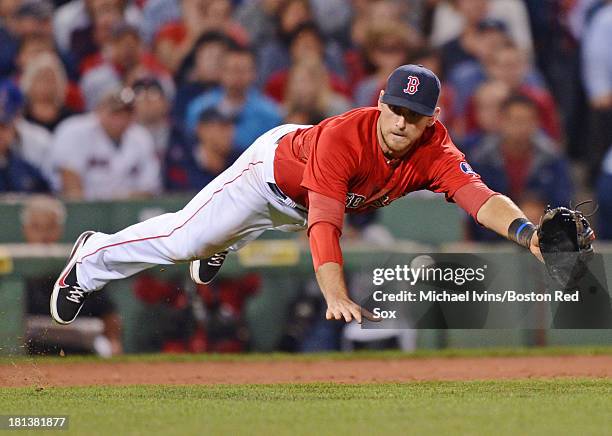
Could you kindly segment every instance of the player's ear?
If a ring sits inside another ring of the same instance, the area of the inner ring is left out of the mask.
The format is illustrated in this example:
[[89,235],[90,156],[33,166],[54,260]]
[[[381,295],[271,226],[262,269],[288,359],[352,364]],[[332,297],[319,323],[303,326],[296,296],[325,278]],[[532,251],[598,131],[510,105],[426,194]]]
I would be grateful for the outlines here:
[[379,95],[378,104],[378,109],[381,110],[382,110],[382,98],[384,94],[384,90],[381,90]]
[[441,108],[437,106],[428,124],[429,127],[433,126],[435,123],[439,118],[441,112]]

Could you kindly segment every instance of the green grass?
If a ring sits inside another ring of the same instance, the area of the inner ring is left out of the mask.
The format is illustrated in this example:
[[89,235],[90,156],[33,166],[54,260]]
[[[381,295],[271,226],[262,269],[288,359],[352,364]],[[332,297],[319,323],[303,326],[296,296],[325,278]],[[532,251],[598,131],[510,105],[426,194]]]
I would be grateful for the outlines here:
[[533,347],[458,349],[428,350],[424,349],[409,353],[395,350],[387,351],[358,351],[349,353],[335,352],[297,354],[277,353],[217,354],[133,354],[120,356],[109,359],[102,359],[98,357],[89,355],[61,357],[49,356],[42,357],[32,356],[0,356],[0,364],[10,364],[27,363],[33,361],[49,363],[84,362],[185,362],[218,361],[228,362],[239,361],[317,361],[322,359],[341,360],[388,359],[411,359],[440,357],[445,358],[468,357],[508,357],[541,356],[590,355],[612,355],[612,346],[567,346],[565,347]]
[[519,434],[592,435],[609,434],[612,417],[612,379],[564,379],[552,380],[469,382],[440,382],[348,385],[324,383],[308,384],[209,386],[150,386],[63,388],[13,388],[0,390],[0,414],[49,414],[70,415],[70,430],[61,434],[165,435],[240,434],[292,435],[307,434],[386,434],[475,434],[515,435]]

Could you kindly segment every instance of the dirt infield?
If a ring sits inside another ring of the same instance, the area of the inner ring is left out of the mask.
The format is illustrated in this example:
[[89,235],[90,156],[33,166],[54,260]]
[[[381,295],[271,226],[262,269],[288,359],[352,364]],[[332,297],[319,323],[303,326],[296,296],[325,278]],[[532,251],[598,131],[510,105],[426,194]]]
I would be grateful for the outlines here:
[[296,361],[288,360],[225,362],[145,362],[42,363],[35,361],[0,365],[0,387],[37,386],[43,387],[63,386],[162,384],[175,385],[198,384],[285,383],[320,382],[333,382],[352,383],[451,380],[477,380],[566,377],[597,377],[612,378],[612,356],[551,356],[547,357],[509,357],[385,359]]

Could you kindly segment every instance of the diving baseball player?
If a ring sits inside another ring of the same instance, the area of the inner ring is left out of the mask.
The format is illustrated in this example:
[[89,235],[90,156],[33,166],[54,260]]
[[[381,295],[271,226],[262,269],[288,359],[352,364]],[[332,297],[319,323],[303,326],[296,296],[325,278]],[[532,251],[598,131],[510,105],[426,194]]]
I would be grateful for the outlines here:
[[440,109],[437,104],[441,84],[435,74],[421,65],[403,65],[390,75],[376,107],[359,108],[325,120],[315,126],[283,125],[269,131],[257,139],[234,164],[204,188],[181,211],[161,215],[129,227],[114,234],[87,231],[78,238],[51,295],[50,306],[53,319],[62,324],[70,324],[76,318],[87,296],[113,280],[124,278],[156,265],[189,262],[191,276],[198,283],[210,282],[219,269],[228,251],[235,251],[267,230],[294,231],[307,230],[317,279],[327,304],[326,319],[361,320],[364,313],[348,296],[342,269],[343,259],[339,243],[345,212],[361,212],[384,206],[411,192],[424,189],[445,194],[447,199],[456,203],[482,225],[524,246],[541,259],[536,228],[510,199],[489,189],[472,169],[452,142],[444,125],[438,120]]

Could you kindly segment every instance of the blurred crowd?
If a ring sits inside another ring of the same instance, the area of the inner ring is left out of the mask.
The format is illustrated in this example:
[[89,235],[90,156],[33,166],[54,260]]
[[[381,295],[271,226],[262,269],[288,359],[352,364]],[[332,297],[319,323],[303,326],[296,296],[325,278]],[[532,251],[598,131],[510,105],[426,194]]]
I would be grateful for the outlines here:
[[[535,222],[546,204],[566,205],[591,193],[600,204],[598,237],[612,240],[612,49],[612,0],[0,0],[0,193],[45,193],[67,200],[97,200],[145,197],[174,192],[197,192],[233,162],[260,134],[282,123],[312,124],[355,107],[374,105],[389,73],[402,63],[421,63],[438,74],[442,81],[442,118],[454,141],[491,188],[512,197]],[[240,313],[245,296],[258,292],[258,281],[220,282],[216,292],[200,288],[187,297],[175,293],[176,285],[142,276],[135,294],[148,305],[163,302],[176,311],[190,310],[189,339],[177,345],[171,331],[161,349],[239,349],[245,344]],[[217,345],[208,343],[196,305],[186,303],[199,295],[216,327],[227,332],[228,341]],[[102,301],[97,310],[115,354],[120,348],[113,305]],[[375,216],[352,222],[355,236],[372,233],[379,244],[391,237],[373,225]],[[491,241],[495,236],[470,223],[468,238]],[[62,219],[62,205],[47,201],[47,209]],[[32,295],[47,285],[29,283]],[[287,348],[309,348],[291,339]],[[234,314],[229,327],[224,327],[228,311]]]
[[[374,105],[389,73],[403,63],[423,63],[443,79],[442,117],[456,143],[491,187],[510,196],[537,220],[544,204],[567,204],[578,194],[596,189],[601,205],[600,236],[612,238],[612,186],[612,50],[612,0],[67,0],[0,0],[0,192],[49,192],[67,199],[90,200],[127,198],[179,191],[196,192],[227,167],[260,134],[281,123],[312,124],[355,107]],[[483,240],[490,237],[474,226],[470,237]]]

